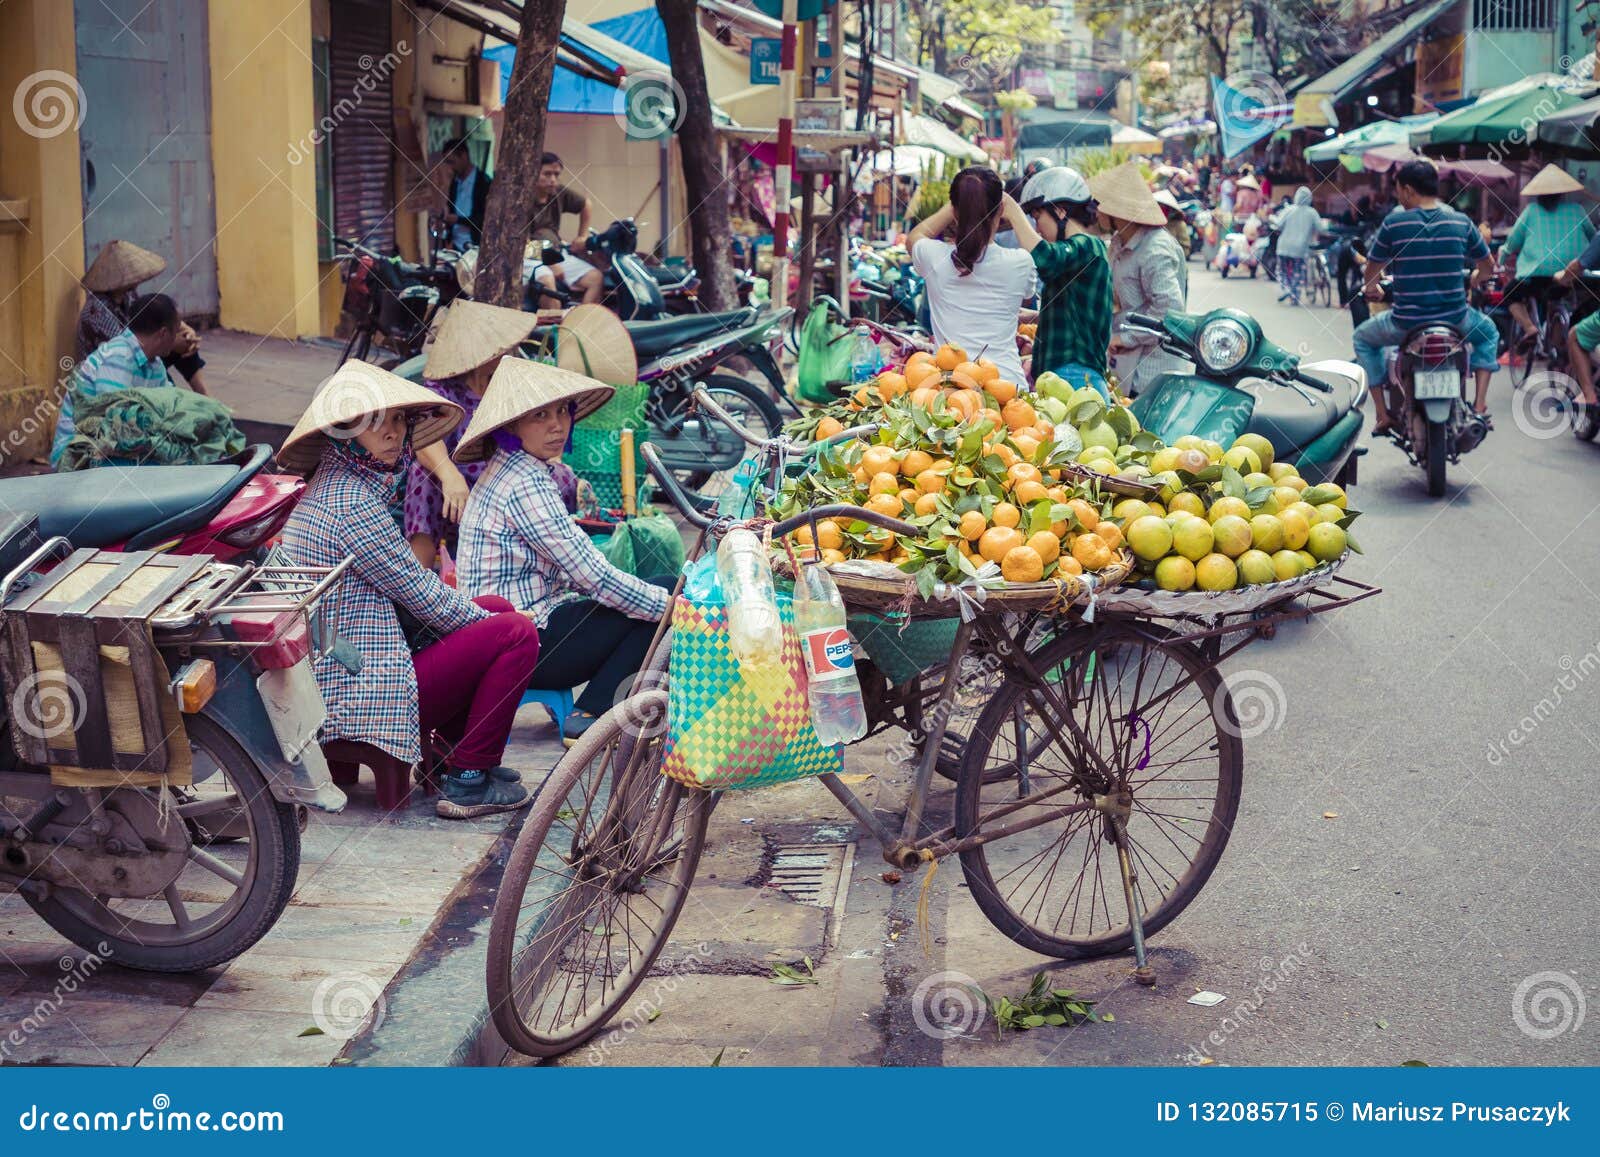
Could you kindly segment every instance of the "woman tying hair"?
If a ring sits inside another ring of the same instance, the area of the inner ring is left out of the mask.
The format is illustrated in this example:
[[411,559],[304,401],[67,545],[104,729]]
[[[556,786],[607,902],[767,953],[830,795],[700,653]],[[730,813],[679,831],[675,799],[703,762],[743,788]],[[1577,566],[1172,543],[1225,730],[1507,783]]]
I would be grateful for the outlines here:
[[[986,358],[999,367],[1002,378],[1021,384],[1027,380],[1015,340],[1022,303],[1036,291],[1034,260],[1021,249],[1006,249],[994,243],[1005,196],[1002,181],[991,168],[971,166],[960,171],[950,184],[950,202],[914,228],[906,241],[914,267],[925,280],[934,336],[939,343],[959,346],[971,359]],[[956,238],[953,244],[938,238],[952,227]]]
[[615,392],[611,385],[549,365],[510,358],[502,362],[455,455],[458,461],[490,460],[469,498],[461,526],[457,581],[463,593],[498,596],[530,615],[540,626],[543,649],[529,685],[540,690],[560,690],[588,683],[561,729],[569,746],[616,701],[620,686],[640,669],[657,625],[669,608],[674,575],[643,580],[613,567],[568,515],[549,463],[560,455],[574,422],[599,408]]
[[449,746],[438,816],[457,819],[515,810],[531,800],[516,771],[500,765],[514,717],[539,655],[539,635],[533,622],[502,599],[463,597],[420,564],[401,533],[401,502],[414,451],[436,443],[459,424],[462,409],[438,395],[366,362],[347,362],[324,384],[276,456],[285,469],[314,474],[283,533],[283,546],[300,565],[329,567],[351,559],[338,603],[337,632],[357,653],[330,652],[317,661],[314,672],[329,711],[320,739],[366,742],[413,766],[421,760],[422,736],[437,732]]

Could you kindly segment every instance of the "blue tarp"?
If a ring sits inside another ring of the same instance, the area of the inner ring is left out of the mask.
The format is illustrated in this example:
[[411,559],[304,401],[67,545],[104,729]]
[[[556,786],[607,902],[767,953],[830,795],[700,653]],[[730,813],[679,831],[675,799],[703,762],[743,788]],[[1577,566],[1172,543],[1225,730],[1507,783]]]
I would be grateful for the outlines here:
[[[602,115],[614,115],[617,105],[617,91],[615,87],[559,67],[554,72],[549,103],[550,112]],[[589,26],[619,42],[665,64],[670,65],[664,26],[656,9],[652,7],[597,22],[591,22]],[[516,50],[514,44],[484,49],[483,56],[498,62],[501,70],[501,99],[503,104],[509,90]],[[592,57],[599,54],[585,48],[584,55]]]

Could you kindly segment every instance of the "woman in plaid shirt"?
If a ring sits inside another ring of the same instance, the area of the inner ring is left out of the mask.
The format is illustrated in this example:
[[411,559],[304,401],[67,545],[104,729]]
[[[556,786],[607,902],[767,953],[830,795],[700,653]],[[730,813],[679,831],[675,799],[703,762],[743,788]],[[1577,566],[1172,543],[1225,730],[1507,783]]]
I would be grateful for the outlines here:
[[616,702],[619,689],[640,669],[658,624],[668,611],[675,575],[643,580],[613,567],[572,520],[553,477],[551,463],[562,453],[574,421],[601,407],[614,391],[612,386],[552,366],[508,357],[501,363],[455,455],[458,461],[490,460],[468,499],[459,534],[458,582],[462,591],[477,596],[499,595],[534,618],[543,634],[543,651],[530,685],[537,689],[564,689],[587,683],[573,713],[561,725],[568,746]]
[[315,474],[283,533],[283,547],[303,566],[331,566],[352,558],[339,603],[337,632],[359,652],[359,661],[336,650],[318,660],[314,672],[329,709],[321,738],[366,742],[412,765],[421,759],[421,736],[436,732],[448,747],[447,769],[436,813],[445,818],[468,818],[520,808],[532,800],[516,771],[500,765],[514,717],[538,658],[539,640],[535,624],[501,599],[463,597],[422,566],[403,537],[400,520],[405,480],[415,450],[442,439],[460,421],[461,409],[433,393],[367,363],[347,362],[325,383],[277,455],[283,467]]

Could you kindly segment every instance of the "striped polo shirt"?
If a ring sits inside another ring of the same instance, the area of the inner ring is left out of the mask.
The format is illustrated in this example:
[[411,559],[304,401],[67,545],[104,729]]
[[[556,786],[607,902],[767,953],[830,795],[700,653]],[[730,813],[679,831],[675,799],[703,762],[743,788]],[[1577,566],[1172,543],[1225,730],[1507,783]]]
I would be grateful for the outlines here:
[[1468,305],[1463,273],[1468,265],[1486,257],[1489,251],[1479,232],[1467,216],[1442,204],[1432,208],[1396,209],[1383,220],[1370,249],[1369,258],[1384,265],[1393,279],[1394,321],[1406,325],[1459,320]]

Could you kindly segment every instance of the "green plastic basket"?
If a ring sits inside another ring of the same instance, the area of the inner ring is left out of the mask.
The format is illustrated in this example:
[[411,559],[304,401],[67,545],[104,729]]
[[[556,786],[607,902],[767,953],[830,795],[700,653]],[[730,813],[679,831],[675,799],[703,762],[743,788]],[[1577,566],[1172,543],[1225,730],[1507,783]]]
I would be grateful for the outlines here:
[[942,665],[949,660],[959,624],[958,618],[906,621],[903,616],[867,614],[851,615],[848,620],[849,629],[879,670],[895,685],[907,683],[922,671]]
[[641,486],[648,477],[643,459],[637,450],[648,437],[645,414],[649,388],[646,383],[616,386],[616,393],[604,406],[578,423],[572,430],[572,449],[562,458],[578,476],[589,483],[602,507],[615,510],[622,506],[621,430],[625,428],[633,428],[635,445],[635,476]]

